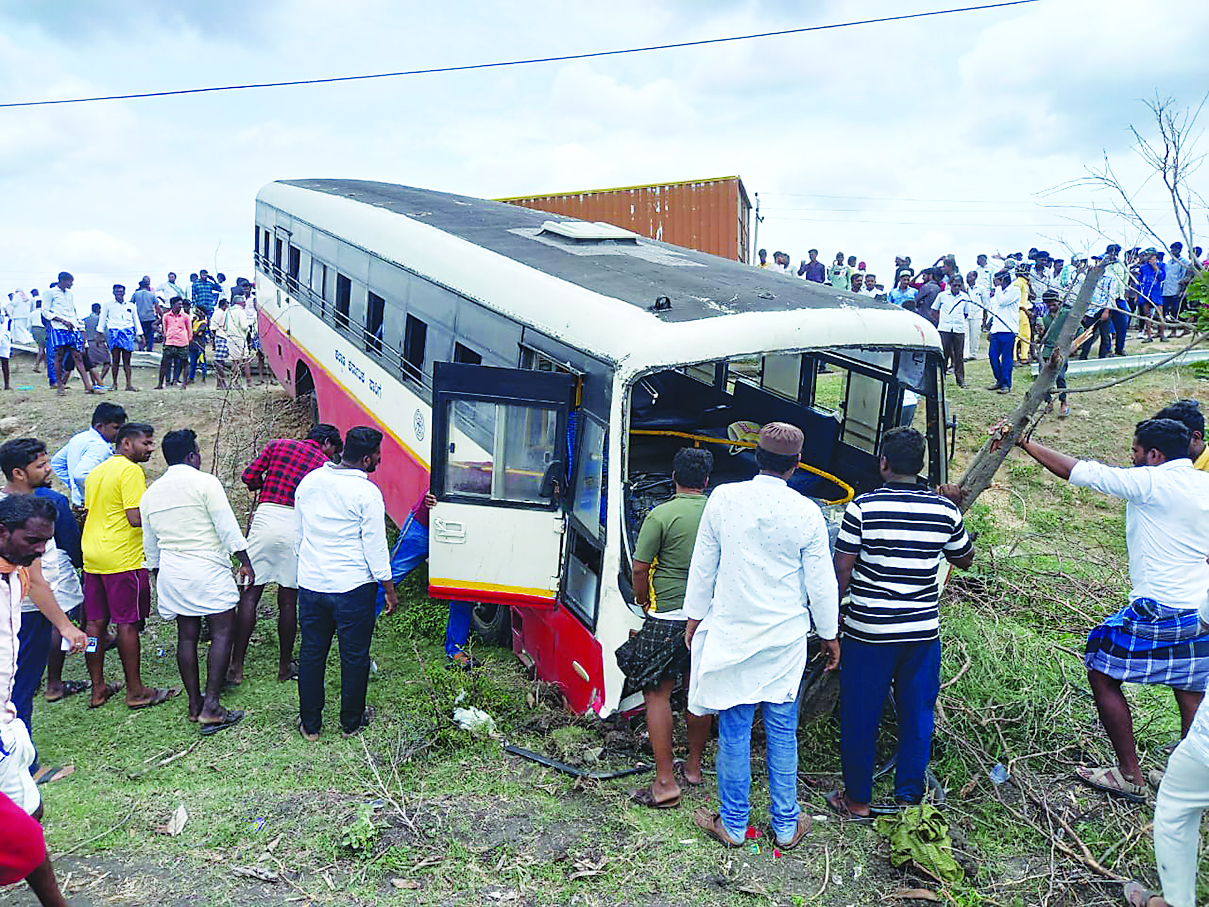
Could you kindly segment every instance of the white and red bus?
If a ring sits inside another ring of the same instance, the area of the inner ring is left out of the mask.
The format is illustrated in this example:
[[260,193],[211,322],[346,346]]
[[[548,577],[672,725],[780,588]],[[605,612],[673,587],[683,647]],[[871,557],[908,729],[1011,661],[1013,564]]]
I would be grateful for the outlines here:
[[257,196],[255,231],[259,324],[263,350],[284,388],[312,398],[315,415],[344,429],[363,423],[384,431],[383,463],[374,477],[398,522],[430,485],[439,502],[430,520],[430,594],[474,601],[478,632],[506,643],[543,679],[560,685],[573,709],[607,715],[632,701],[613,653],[643,619],[630,589],[630,555],[645,513],[671,495],[670,462],[679,446],[708,444],[715,454],[714,485],[754,475],[753,434],[767,421],[784,420],[802,427],[807,441],[794,487],[817,500],[834,527],[847,499],[880,483],[877,465],[881,435],[912,411],[930,446],[923,478],[935,486],[947,477],[940,337],[926,319],[885,303],[642,237],[608,225],[557,218],[527,208],[390,184],[344,180],[271,182]]

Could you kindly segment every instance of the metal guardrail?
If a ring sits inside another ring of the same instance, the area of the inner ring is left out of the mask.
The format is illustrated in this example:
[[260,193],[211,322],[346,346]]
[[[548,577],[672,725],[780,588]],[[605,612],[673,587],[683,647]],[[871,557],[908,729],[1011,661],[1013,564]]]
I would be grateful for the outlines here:
[[[1117,371],[1134,370],[1156,365],[1171,355],[1171,350],[1137,355],[1108,357],[1103,359],[1069,360],[1067,368],[1067,377],[1087,374],[1094,374]],[[1209,349],[1188,350],[1162,367],[1174,367],[1199,362],[1209,362]],[[1039,374],[1039,364],[1034,363],[1029,370],[1034,377]]]

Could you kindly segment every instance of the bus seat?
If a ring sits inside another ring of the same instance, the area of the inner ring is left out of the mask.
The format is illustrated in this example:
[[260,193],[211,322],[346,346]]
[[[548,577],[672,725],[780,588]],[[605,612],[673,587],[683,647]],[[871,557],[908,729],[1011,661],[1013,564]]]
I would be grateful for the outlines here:
[[[839,430],[838,422],[832,417],[771,394],[745,382],[736,382],[734,392],[735,408],[740,418],[763,424],[774,421],[783,421],[797,426],[802,429],[805,437],[802,461],[825,470],[829,469]],[[833,491],[834,486],[820,479]]]
[[635,384],[631,404],[631,427],[638,429],[693,432],[698,428],[723,426],[734,420],[732,401],[723,393],[716,389],[679,372],[669,370],[645,377]]

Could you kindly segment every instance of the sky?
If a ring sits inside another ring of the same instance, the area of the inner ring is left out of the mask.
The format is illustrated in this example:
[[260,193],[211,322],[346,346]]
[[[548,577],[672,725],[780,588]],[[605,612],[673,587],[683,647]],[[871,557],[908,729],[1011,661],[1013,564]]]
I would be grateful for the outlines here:
[[[952,252],[965,267],[982,251],[1099,249],[1114,238],[1127,246],[1153,242],[1116,216],[1113,194],[1081,186],[1060,190],[1109,158],[1139,207],[1165,239],[1175,240],[1167,195],[1138,158],[1129,126],[1150,130],[1147,98],[1172,98],[1178,108],[1196,107],[1209,84],[1209,4],[1107,0],[1043,0],[1023,6],[624,56],[362,82],[0,110],[0,288],[46,287],[62,269],[76,274],[76,301],[101,301],[114,281],[133,287],[144,273],[160,284],[170,269],[183,276],[200,268],[250,277],[254,195],[275,179],[335,177],[381,180],[487,198],[736,175],[760,201],[759,245],[800,259],[814,246],[825,261],[841,250],[888,274],[896,254],[909,254],[917,266]],[[614,49],[835,23],[947,8],[945,0],[612,0],[608,3],[328,0],[57,0],[53,4],[0,0],[0,103],[426,68]]]

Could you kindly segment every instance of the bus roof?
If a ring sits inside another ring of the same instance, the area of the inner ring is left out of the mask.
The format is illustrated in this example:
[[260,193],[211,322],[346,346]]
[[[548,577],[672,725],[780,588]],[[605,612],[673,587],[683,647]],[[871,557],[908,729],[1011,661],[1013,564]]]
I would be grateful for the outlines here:
[[[543,328],[543,324],[575,344],[616,362],[649,346],[649,352],[636,358],[654,363],[667,356],[670,364],[767,349],[843,345],[939,348],[939,337],[929,322],[899,307],[734,261],[607,228],[598,230],[580,221],[508,204],[387,183],[355,180],[318,179],[282,181],[265,186],[257,198],[341,238],[484,303]],[[567,291],[556,304],[560,317],[543,320],[540,303],[536,313],[517,311],[519,305],[493,306],[492,294],[504,291],[515,302],[517,286],[502,291],[481,281],[487,259],[472,259],[476,247],[588,292]],[[379,211],[365,218],[351,217],[346,205],[331,205],[334,198]],[[431,230],[463,241],[453,256],[447,243],[437,242]],[[736,345],[737,334],[760,334]],[[577,304],[581,319],[565,317]],[[547,231],[549,222],[570,226]],[[800,335],[801,342],[793,342],[785,333]]]

